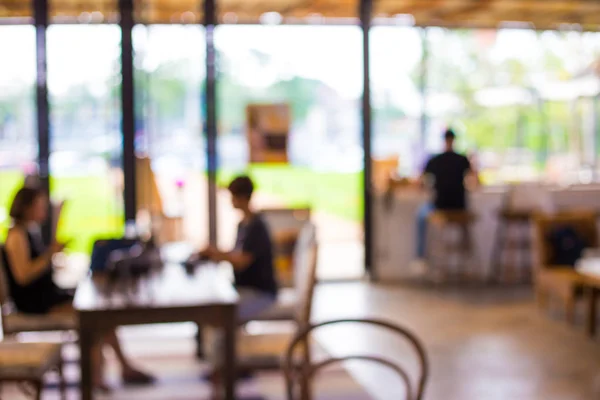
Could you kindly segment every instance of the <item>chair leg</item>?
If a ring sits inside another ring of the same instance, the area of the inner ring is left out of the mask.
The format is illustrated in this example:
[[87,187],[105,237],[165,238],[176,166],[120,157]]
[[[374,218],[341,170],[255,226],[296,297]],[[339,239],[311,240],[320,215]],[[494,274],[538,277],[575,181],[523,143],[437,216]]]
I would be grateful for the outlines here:
[[37,400],[41,400],[42,398],[42,390],[43,384],[42,386],[42,381],[36,381],[34,384],[35,395],[35,399]]
[[203,330],[202,326],[198,324],[197,326],[196,343],[196,355],[197,359],[201,360],[205,358],[204,349],[204,345]]
[[504,223],[501,218],[499,218],[496,229],[494,245],[491,256],[490,271],[488,275],[488,281],[491,283],[495,283],[501,280],[502,268],[503,261],[502,259],[504,251],[505,241]]
[[216,367],[212,373],[211,381],[212,391],[212,395],[211,399],[215,400],[219,400],[223,398],[222,394],[222,370],[220,367]]
[[586,289],[587,304],[586,321],[586,329],[587,333],[590,337],[594,337],[596,332],[596,314],[597,306],[596,304],[597,300],[598,290],[592,287]]
[[311,364],[311,356],[310,341],[308,338],[302,342],[303,362],[302,369],[301,367],[302,372],[300,375],[300,382],[301,400],[312,400],[312,387],[310,379],[307,372],[309,371]]
[[575,301],[573,297],[571,297],[565,300],[565,317],[568,323],[573,324],[575,323]]
[[62,400],[66,400],[66,383],[64,373],[64,360],[62,354],[59,356],[58,369],[59,385],[60,395]]
[[539,308],[542,309],[546,309],[546,308],[548,304],[548,296],[546,292],[541,288],[537,288],[536,291],[536,302]]

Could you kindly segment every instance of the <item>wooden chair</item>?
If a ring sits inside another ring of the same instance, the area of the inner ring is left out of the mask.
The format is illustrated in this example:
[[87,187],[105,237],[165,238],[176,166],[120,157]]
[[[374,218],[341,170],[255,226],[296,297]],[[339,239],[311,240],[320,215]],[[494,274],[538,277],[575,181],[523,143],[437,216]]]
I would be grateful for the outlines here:
[[553,251],[547,236],[556,228],[567,226],[574,228],[578,234],[594,247],[598,246],[597,213],[592,211],[574,211],[572,212],[562,212],[550,215],[546,214],[537,214],[534,218],[534,241],[536,256],[536,262],[534,268],[534,283],[537,302],[540,307],[546,307],[550,295],[560,300],[563,304],[566,317],[569,322],[574,322],[576,300],[582,289],[582,282],[578,273],[570,266],[552,265]]
[[[313,237],[306,235],[305,245],[302,249],[298,248],[298,255],[301,278],[298,283],[299,298],[294,311],[294,320],[297,327],[293,333],[255,334],[250,334],[241,329],[238,334],[238,340],[236,341],[238,358],[238,367],[242,370],[254,370],[277,369],[281,368],[281,355],[287,346],[294,333],[309,325],[311,316],[313,295],[316,282],[317,244]],[[209,351],[208,356],[214,366],[218,368],[220,364],[219,352]],[[310,358],[310,349],[306,344],[301,362],[308,362]],[[217,381],[213,381],[215,391],[219,386]],[[210,350],[215,350],[213,345]]]
[[298,237],[303,227],[310,222],[311,216],[311,209],[306,207],[301,208],[271,208],[261,209],[260,213],[268,226],[273,241],[274,259],[277,277],[280,287],[285,288],[294,288],[294,275],[293,254]]
[[[307,224],[300,234],[294,255],[296,291],[297,298],[292,310],[294,322],[298,331],[309,325],[312,313],[312,306],[314,290],[316,283],[316,276],[318,247],[315,234],[316,230],[312,224]],[[242,334],[239,343],[240,365],[244,368],[259,369],[279,368],[281,363],[281,352],[285,349],[291,338],[289,334],[259,335]],[[310,350],[307,343],[304,349],[304,355],[308,361]]]
[[372,159],[371,163],[372,167],[372,186],[377,193],[384,193],[388,191],[392,180],[397,174],[399,163],[399,156],[390,156],[390,157],[379,159]]
[[33,387],[32,397],[37,400],[41,400],[42,396],[43,378],[48,371],[57,370],[59,377],[59,387],[62,400],[66,399],[66,387],[63,375],[63,363],[61,353],[62,345],[54,343],[29,343],[7,342],[0,342],[0,383],[30,383]]
[[254,320],[259,321],[295,321],[295,315],[296,303],[300,297],[298,285],[302,283],[304,276],[303,266],[305,267],[303,256],[306,252],[306,248],[312,241],[316,241],[316,227],[310,222],[304,221],[300,229],[295,232],[294,243],[294,249],[291,256],[291,264],[288,271],[283,274],[278,274],[278,279],[284,274],[291,285],[291,287],[284,286],[280,288],[276,304],[260,315]]
[[[326,366],[350,360],[361,360],[370,361],[387,366],[397,373],[407,387],[405,400],[422,400],[429,370],[425,349],[420,340],[412,333],[406,329],[386,321],[371,319],[347,319],[328,321],[305,327],[293,338],[286,352],[283,366],[286,384],[287,400],[312,400],[312,394],[311,385],[317,372]],[[419,374],[415,389],[408,374],[402,367],[386,358],[366,355],[353,355],[342,357],[331,357],[314,364],[308,363],[299,368],[294,365],[293,360],[294,352],[297,346],[306,342],[313,331],[324,326],[337,325],[347,323],[356,323],[380,327],[391,331],[405,338],[412,346],[417,354],[419,362]]]
[[76,315],[38,315],[21,313],[16,310],[11,299],[6,276],[3,262],[4,258],[3,256],[4,248],[0,243],[0,318],[2,325],[2,332],[4,336],[8,336],[23,332],[41,332],[62,331],[66,332],[75,330],[77,326]]
[[136,157],[136,193],[137,209],[142,215],[145,213],[149,215],[153,233],[160,244],[183,240],[184,235],[183,230],[183,215],[169,211],[165,205],[164,199],[160,192],[156,177],[151,167],[151,160],[147,157]]
[[[284,265],[276,266],[276,275],[280,287],[276,303],[263,313],[256,317],[253,321],[296,321],[296,309],[299,297],[298,283],[302,282],[303,277],[302,266],[302,255],[306,246],[312,241],[316,241],[316,228],[310,221],[310,208],[288,209],[278,208],[280,209],[264,209],[260,211],[274,236],[283,233],[293,237],[294,250],[290,257],[292,262],[284,261]],[[204,342],[202,330],[199,326],[197,336],[197,358],[202,359],[205,355]],[[288,257],[285,251],[278,248],[281,244],[274,238],[275,256],[277,261],[277,255]]]
[[[476,221],[476,216],[472,213],[468,211],[454,211],[436,210],[430,214],[428,218],[427,241],[426,247],[427,251],[426,257],[432,271],[435,275],[447,276],[450,269],[452,259],[456,257],[456,273],[461,276],[466,275],[467,268],[473,261],[473,257],[474,253],[472,245],[471,232],[471,225]],[[451,236],[452,230],[457,230],[460,235],[457,241]]]

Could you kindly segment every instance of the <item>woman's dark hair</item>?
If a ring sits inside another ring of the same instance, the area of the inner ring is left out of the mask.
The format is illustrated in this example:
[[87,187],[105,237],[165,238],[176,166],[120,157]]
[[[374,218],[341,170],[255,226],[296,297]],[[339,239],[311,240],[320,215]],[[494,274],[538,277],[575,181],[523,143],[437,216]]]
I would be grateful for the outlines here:
[[9,214],[13,221],[19,223],[24,221],[27,210],[33,205],[37,198],[45,194],[44,193],[43,190],[33,187],[22,187],[16,194],[13,200],[10,210]]
[[250,199],[254,190],[254,185],[251,179],[247,176],[239,176],[230,183],[228,188],[231,194],[236,197],[242,197],[248,199]]

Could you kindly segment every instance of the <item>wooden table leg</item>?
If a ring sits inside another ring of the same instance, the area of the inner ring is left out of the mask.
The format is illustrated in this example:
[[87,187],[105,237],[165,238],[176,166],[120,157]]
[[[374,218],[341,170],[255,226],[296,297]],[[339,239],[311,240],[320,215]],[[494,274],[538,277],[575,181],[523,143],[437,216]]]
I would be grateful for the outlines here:
[[81,381],[80,387],[81,389],[81,400],[92,400],[93,395],[92,378],[92,365],[93,335],[92,331],[83,327],[80,319],[79,341],[80,351],[80,359]]
[[591,287],[586,289],[587,294],[588,308],[588,313],[586,321],[586,326],[587,332],[590,337],[594,337],[596,330],[596,307],[597,295],[598,289]]
[[223,357],[224,362],[223,367],[223,380],[225,399],[228,400],[235,400],[236,396],[235,390],[236,382],[236,344],[237,316],[237,309],[234,305],[233,307],[229,307],[226,318],[227,322],[224,326],[224,344],[223,348],[224,352]]

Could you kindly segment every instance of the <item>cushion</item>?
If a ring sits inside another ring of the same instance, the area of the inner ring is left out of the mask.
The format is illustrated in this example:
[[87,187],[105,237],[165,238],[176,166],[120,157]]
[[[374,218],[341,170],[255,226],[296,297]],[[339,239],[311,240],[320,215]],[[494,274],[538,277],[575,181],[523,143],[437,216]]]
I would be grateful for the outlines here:
[[271,321],[294,320],[296,312],[296,294],[294,289],[286,289],[280,289],[276,303],[253,320],[260,321]]
[[57,365],[60,359],[61,344],[51,343],[29,343],[7,342],[0,342],[0,379],[40,379],[48,369]]
[[19,313],[12,313],[14,314],[9,314],[4,317],[4,333],[9,334],[21,332],[63,331],[76,329],[77,325],[76,315],[60,314],[38,315]]

